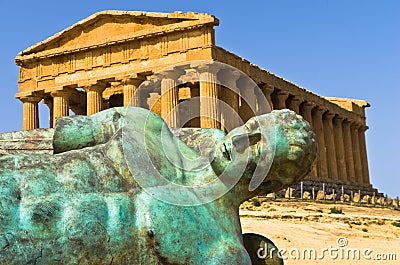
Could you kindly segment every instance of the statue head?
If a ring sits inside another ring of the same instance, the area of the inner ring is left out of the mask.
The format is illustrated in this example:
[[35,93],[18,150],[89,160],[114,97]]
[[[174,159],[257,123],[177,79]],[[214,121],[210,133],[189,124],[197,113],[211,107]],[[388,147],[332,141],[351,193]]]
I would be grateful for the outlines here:
[[[303,118],[292,111],[288,110],[277,110],[267,114],[254,117],[248,120],[243,126],[236,128],[226,135],[223,141],[217,144],[212,152],[213,158],[211,164],[216,174],[219,175],[226,174],[231,175],[243,173],[243,177],[240,178],[240,182],[247,185],[252,192],[251,182],[257,175],[260,180],[254,188],[260,189],[264,192],[271,192],[280,190],[299,181],[308,174],[316,158],[317,150],[317,145],[315,136],[310,125]],[[240,170],[243,166],[245,170]]]

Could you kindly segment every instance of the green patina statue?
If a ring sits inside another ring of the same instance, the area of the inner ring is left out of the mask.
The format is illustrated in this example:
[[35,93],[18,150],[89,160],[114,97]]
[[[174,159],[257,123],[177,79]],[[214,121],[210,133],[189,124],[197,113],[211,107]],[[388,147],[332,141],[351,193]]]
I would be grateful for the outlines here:
[[[220,130],[193,129],[188,137],[193,141],[187,145],[175,136],[186,132],[175,130],[174,135],[159,116],[145,109],[129,107],[123,107],[106,110],[91,116],[72,116],[58,119],[55,127],[53,145],[55,154],[19,154],[0,157],[0,264],[238,264],[251,264],[250,256],[246,250],[243,242],[238,210],[240,203],[255,196],[279,190],[300,181],[310,170],[317,154],[315,136],[309,124],[293,112],[284,109],[252,118],[244,125],[233,130],[226,135]],[[199,154],[199,143],[205,134],[216,143],[205,155]]]

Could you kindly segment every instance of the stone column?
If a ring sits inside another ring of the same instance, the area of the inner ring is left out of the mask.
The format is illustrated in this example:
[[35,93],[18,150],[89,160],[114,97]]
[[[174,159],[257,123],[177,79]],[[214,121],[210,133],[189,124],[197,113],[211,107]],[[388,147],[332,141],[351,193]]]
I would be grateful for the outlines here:
[[338,179],[338,175],[335,145],[334,136],[333,134],[334,132],[333,124],[332,119],[334,118],[335,114],[331,113],[329,111],[323,116],[324,132],[324,139],[326,147],[326,153],[328,169],[328,178],[332,180],[337,181]]
[[72,92],[68,90],[58,90],[60,91],[55,91],[50,93],[53,98],[53,125],[55,125],[56,119],[59,117],[68,116],[69,114],[69,97],[71,96]]
[[155,92],[148,89],[150,82],[149,80],[145,80],[140,84],[144,86],[143,87],[139,93],[140,99],[140,107],[142,107],[151,110],[153,105],[154,104],[150,104],[151,98],[151,93]]
[[338,179],[342,182],[346,182],[347,180],[347,173],[346,169],[345,152],[344,147],[343,130],[342,126],[343,120],[343,118],[337,115],[333,120],[334,135],[335,145],[336,154],[336,158],[338,169]]
[[290,110],[292,110],[298,114],[300,114],[300,105],[303,101],[299,98],[295,96],[291,97],[293,98],[289,98],[287,106]]
[[273,109],[283,109],[287,108],[286,105],[286,99],[288,98],[289,94],[285,92],[278,90],[272,94],[272,98],[273,104],[274,104]]
[[262,87],[261,85],[261,90],[264,96],[269,104],[270,111],[271,110],[273,110],[273,105],[271,97],[271,95],[274,91],[274,87],[269,85],[263,85]]
[[324,131],[323,120],[322,118],[323,114],[326,110],[319,107],[317,107],[313,110],[312,114],[313,122],[313,127],[314,131],[316,134],[318,145],[318,150],[319,152],[317,162],[317,169],[318,179],[321,180],[327,180],[328,176],[327,159],[326,150],[326,146],[324,136]]
[[359,127],[359,142],[361,154],[362,173],[363,175],[363,184],[368,185],[370,185],[369,171],[367,155],[366,142],[365,136],[365,132],[368,128],[369,127],[364,125]]
[[90,85],[84,86],[84,88],[87,94],[87,115],[91,115],[96,113],[102,110],[102,105],[103,101],[102,96],[102,92],[106,89],[105,85],[97,84],[94,84]]
[[19,99],[23,102],[23,124],[22,129],[25,130],[30,130],[39,128],[38,104],[38,103],[41,99],[40,97],[34,96],[27,96]]
[[169,127],[173,128],[178,126],[178,119],[177,115],[178,111],[177,107],[178,103],[178,89],[176,81],[177,79],[173,72],[168,72],[161,81],[161,116],[165,121]]
[[200,128],[219,128],[218,118],[219,114],[218,105],[218,88],[216,82],[216,74],[211,71],[205,67],[203,68],[199,68],[200,72]]
[[342,125],[343,131],[343,140],[345,155],[346,166],[347,176],[347,182],[354,184],[356,182],[355,177],[355,169],[353,153],[352,135],[350,125],[351,127],[351,123],[349,120],[345,120]]
[[[300,109],[300,113],[306,121],[310,123],[312,126],[312,109],[316,106],[313,104],[308,102],[304,102],[306,103],[301,104]],[[312,171],[310,173],[310,179],[313,180],[318,180],[317,169],[318,167],[317,165],[313,167]]]
[[363,176],[361,160],[359,135],[358,130],[360,126],[360,125],[355,122],[356,123],[351,124],[350,129],[351,127],[351,136],[352,142],[353,154],[355,170],[355,180],[357,184],[361,184],[363,180]]
[[137,93],[137,90],[142,82],[143,82],[143,79],[137,78],[127,78],[123,80],[122,79],[123,91],[123,102],[124,106],[130,106],[139,107],[141,106],[139,93]]
[[50,128],[53,128],[54,124],[53,123],[54,119],[54,115],[53,98],[51,97],[49,97],[44,99],[44,102],[47,106],[49,108],[50,116],[49,124]]
[[247,78],[242,78],[238,80],[239,91],[240,89],[241,100],[240,115],[243,121],[244,122],[255,116],[257,111],[256,107],[257,105],[257,101],[254,89],[256,85],[251,79]]
[[306,103],[301,104],[300,109],[300,115],[307,121],[312,125],[312,109],[316,106],[313,104],[308,102],[304,102]]
[[236,127],[240,126],[240,122],[237,117],[239,114],[239,92],[237,84],[237,81],[241,73],[235,71],[228,76],[224,75],[220,77],[221,82],[224,86],[220,87],[221,95],[223,99],[227,106],[223,107],[220,106],[221,117],[222,125],[225,128],[229,131]]

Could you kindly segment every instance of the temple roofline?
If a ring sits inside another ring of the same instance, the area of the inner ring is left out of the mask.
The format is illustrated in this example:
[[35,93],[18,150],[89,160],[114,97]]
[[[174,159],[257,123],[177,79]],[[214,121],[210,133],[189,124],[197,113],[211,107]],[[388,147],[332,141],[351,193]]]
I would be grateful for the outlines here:
[[[144,17],[164,18],[177,19],[181,19],[180,23],[175,23],[159,27],[162,32],[168,31],[168,26],[173,26],[174,30],[182,30],[189,27],[196,26],[201,26],[207,24],[211,24],[214,26],[219,26],[219,21],[215,16],[207,14],[191,12],[184,13],[179,11],[172,13],[145,12],[137,11],[128,11],[108,10],[106,11],[98,12],[78,22],[64,30],[58,33],[57,33],[43,41],[37,43],[24,50],[17,54],[15,61],[18,65],[18,62],[28,59],[32,59],[28,56],[34,54],[34,58],[41,57],[42,53],[41,49],[45,47],[45,45],[67,34],[78,27],[83,27],[105,16],[121,16]],[[153,35],[148,30],[144,30],[138,34],[133,34],[133,38],[144,35]],[[112,40],[104,44],[106,45],[110,42],[117,41],[119,40]],[[49,51],[45,51],[45,55],[49,55]],[[58,55],[60,53],[56,51],[54,55]],[[182,22],[186,22],[185,24],[181,24]]]

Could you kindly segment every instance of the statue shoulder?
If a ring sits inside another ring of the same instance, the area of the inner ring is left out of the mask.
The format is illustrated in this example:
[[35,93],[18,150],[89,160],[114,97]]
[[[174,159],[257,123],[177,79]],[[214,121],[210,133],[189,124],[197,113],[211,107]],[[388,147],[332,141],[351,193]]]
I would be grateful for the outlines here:
[[77,115],[58,118],[55,125],[53,140],[53,148],[55,154],[84,148],[106,143],[119,130],[127,123],[131,123],[149,116],[153,117],[155,114],[146,109],[134,107],[117,107],[108,109],[92,115],[88,116]]
[[206,128],[172,128],[171,131],[174,135],[176,137],[184,143],[189,147],[199,154],[207,158],[211,150],[215,144],[223,140],[226,135],[224,131],[218,129]]

